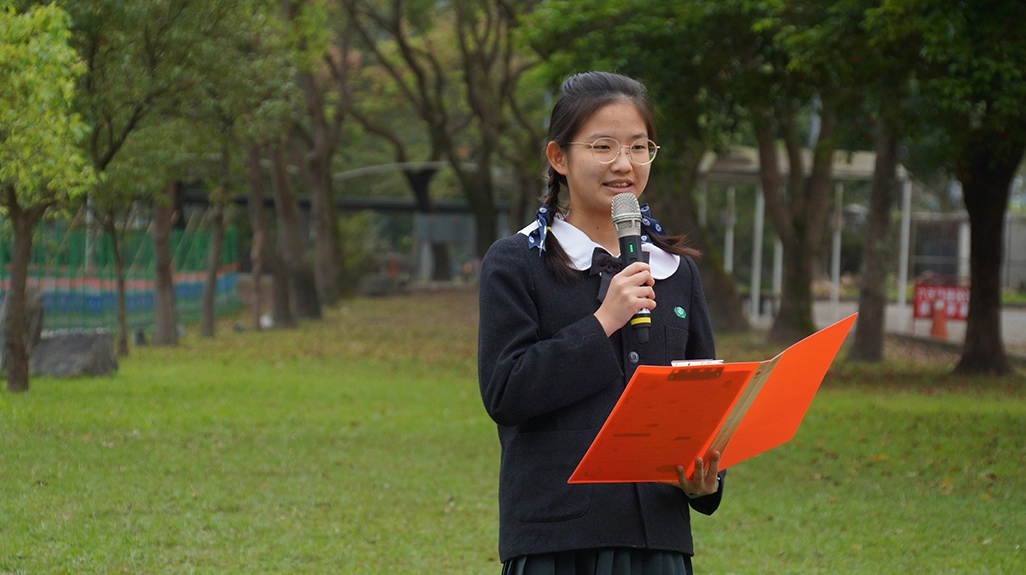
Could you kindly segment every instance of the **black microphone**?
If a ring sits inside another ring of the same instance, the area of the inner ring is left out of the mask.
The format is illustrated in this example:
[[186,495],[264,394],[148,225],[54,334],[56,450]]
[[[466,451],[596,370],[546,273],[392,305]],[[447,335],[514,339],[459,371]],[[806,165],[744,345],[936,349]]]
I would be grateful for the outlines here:
[[[624,268],[637,261],[644,261],[641,248],[641,238],[642,218],[638,200],[632,193],[626,192],[614,196],[612,200],[612,222],[616,230],[619,242],[621,263]],[[651,325],[651,315],[649,309],[642,309],[631,317],[630,323],[634,329],[639,343],[647,343],[649,339],[649,329]]]

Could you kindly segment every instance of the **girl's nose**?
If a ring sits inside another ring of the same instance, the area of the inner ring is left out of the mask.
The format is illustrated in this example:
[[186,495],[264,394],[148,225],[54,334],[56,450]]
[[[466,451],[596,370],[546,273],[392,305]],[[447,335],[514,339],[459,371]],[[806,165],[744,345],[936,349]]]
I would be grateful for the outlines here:
[[629,158],[629,153],[630,149],[629,146],[621,146],[618,156],[616,157],[611,166],[614,171],[623,172],[630,172],[633,168],[633,164]]

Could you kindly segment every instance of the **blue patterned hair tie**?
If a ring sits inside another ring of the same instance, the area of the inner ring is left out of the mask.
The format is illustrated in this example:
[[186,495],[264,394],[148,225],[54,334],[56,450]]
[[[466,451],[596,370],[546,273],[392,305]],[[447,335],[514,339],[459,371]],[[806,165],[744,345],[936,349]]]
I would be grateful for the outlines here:
[[641,240],[647,243],[651,243],[650,235],[663,236],[667,235],[663,227],[658,221],[651,217],[649,204],[645,204],[640,207],[640,211],[642,216],[642,231]]
[[550,227],[551,213],[549,209],[543,205],[536,211],[536,228],[528,234],[529,249],[539,248],[539,257],[545,249],[545,241]]

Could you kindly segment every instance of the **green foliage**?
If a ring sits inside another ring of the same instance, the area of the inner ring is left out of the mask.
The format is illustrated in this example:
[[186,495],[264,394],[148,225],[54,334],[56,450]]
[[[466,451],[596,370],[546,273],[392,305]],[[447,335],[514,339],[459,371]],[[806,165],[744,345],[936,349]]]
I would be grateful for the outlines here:
[[292,51],[292,55],[298,67],[304,71],[311,72],[323,71],[323,59],[328,52],[332,34],[332,27],[331,23],[338,20],[339,14],[332,11],[332,3],[322,0],[316,0],[311,2],[289,2],[287,10],[294,12],[289,19],[287,30],[287,41]]
[[165,196],[168,181],[203,181],[211,191],[213,201],[223,201],[242,187],[244,149],[253,140],[263,143],[279,139],[293,116],[296,100],[284,29],[274,16],[278,6],[259,0],[218,0],[214,2],[122,2],[65,0],[62,4],[73,14],[73,42],[87,59],[88,69],[78,83],[77,109],[90,125],[86,150],[94,167],[103,173],[102,183],[91,192],[89,206],[103,228],[121,234],[133,221],[133,210]]
[[867,41],[859,28],[858,8],[846,3],[830,6],[817,2],[759,2],[746,0],[710,1],[697,0],[672,4],[636,1],[592,0],[585,2],[549,1],[529,19],[527,42],[544,56],[553,81],[568,74],[589,69],[617,71],[641,79],[649,89],[660,115],[661,141],[667,140],[668,155],[690,146],[719,150],[746,137],[749,131],[748,116],[752,107],[775,108],[785,115],[803,114],[814,94],[853,105],[854,76],[860,62],[873,61],[858,43]]
[[[13,572],[422,573],[497,573],[497,475],[499,455],[494,426],[481,405],[475,376],[477,319],[475,301],[475,292],[453,292],[375,300],[362,299],[329,311],[324,319],[287,332],[236,333],[222,328],[216,346],[187,336],[178,348],[137,348],[113,377],[74,381],[34,380],[32,393],[0,396],[0,449],[5,455],[0,500],[5,539],[0,551],[0,569]],[[966,380],[949,378],[941,366],[922,365],[909,358],[876,366],[835,366],[793,441],[730,470],[723,504],[715,515],[694,517],[698,571],[709,573],[1019,573],[1026,567],[1026,455],[1022,451],[1021,426],[1026,410],[1022,378]],[[766,359],[776,350],[754,335],[718,340],[721,358]]]
[[70,22],[67,14],[55,6],[35,6],[20,15],[11,7],[0,7],[0,192],[15,194],[21,207],[60,204],[81,193],[93,182],[93,176],[76,146],[84,133],[84,125],[71,110],[75,78],[84,72],[83,64],[68,43]]
[[341,251],[345,255],[344,268],[342,274],[353,285],[365,274],[379,272],[378,260],[387,250],[387,246],[378,228],[380,224],[380,217],[372,211],[361,211],[344,216],[339,223]]
[[[395,127],[395,121],[406,122],[406,129],[399,132],[408,139],[410,135],[422,142],[430,137],[430,129],[436,126],[454,140],[469,131],[471,112],[468,105],[454,14],[450,11],[428,10],[425,2],[397,3],[388,7],[374,3],[353,2],[350,9],[355,26],[360,27],[363,41],[362,48],[368,55],[358,73],[359,85],[375,97],[355,103],[357,108],[377,121],[383,121],[386,127]],[[409,124],[415,114],[417,123],[424,126],[424,130],[409,130]],[[418,15],[417,19],[408,19],[409,15]]]
[[[111,205],[124,205],[162,191],[165,179],[177,175],[183,152],[219,154],[226,134],[233,134],[240,117],[245,117],[247,130],[264,130],[282,113],[278,106],[264,104],[287,94],[287,67],[276,51],[282,46],[281,31],[258,0],[139,2],[65,0],[63,4],[73,16],[73,43],[86,58],[88,70],[79,83],[78,109],[90,128],[88,152],[96,170],[104,171],[119,158],[124,146],[136,157],[127,159],[118,177],[147,182],[148,188],[135,187],[119,196],[123,186],[108,186],[101,191]],[[139,130],[149,130],[136,142],[128,144]],[[190,129],[176,124],[183,120],[196,124]],[[147,166],[151,173],[141,174]]]
[[878,43],[909,46],[915,51],[915,57],[905,62],[914,74],[911,89],[925,126],[926,144],[933,148],[932,156],[950,172],[972,161],[971,157],[984,147],[1002,155],[1008,152],[1021,154],[1026,124],[1026,73],[1022,64],[1026,61],[1026,42],[1019,28],[1026,17],[1026,5],[1015,0],[985,3],[953,3],[929,0],[887,0],[878,7],[867,11],[867,24],[873,31]]
[[156,195],[163,195],[167,182],[177,179],[186,180],[196,172],[190,168],[195,165],[209,162],[210,147],[199,144],[196,126],[180,119],[168,118],[156,118],[136,129],[121,148],[117,161],[111,162],[106,169],[104,185],[93,198],[94,206],[101,211],[116,210],[129,207],[133,201],[150,202]]
[[719,75],[729,63],[722,58],[724,51],[716,44],[727,41],[731,36],[718,36],[718,21],[702,19],[717,9],[713,5],[702,2],[675,4],[636,1],[592,0],[585,2],[564,0],[547,2],[526,20],[524,39],[545,58],[544,68],[554,86],[566,75],[589,70],[615,71],[635,77],[645,83],[651,94],[659,115],[660,141],[667,143],[668,158],[696,140],[706,147],[717,147],[727,144],[736,125],[735,106],[730,98],[721,97]]
[[236,104],[231,108],[241,115],[237,122],[236,133],[242,140],[263,143],[276,141],[287,132],[290,122],[299,106],[300,93],[294,81],[296,69],[288,45],[286,24],[277,17],[276,9],[263,8],[258,5],[252,13],[242,13],[248,26],[237,30],[238,34],[235,46],[235,56],[227,66],[230,76],[217,75],[228,89],[234,86],[238,95],[234,97]]

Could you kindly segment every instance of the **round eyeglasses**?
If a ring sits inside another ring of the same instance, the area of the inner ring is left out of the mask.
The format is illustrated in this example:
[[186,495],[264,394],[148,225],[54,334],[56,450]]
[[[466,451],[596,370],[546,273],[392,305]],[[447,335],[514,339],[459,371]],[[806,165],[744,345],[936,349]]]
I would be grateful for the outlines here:
[[655,159],[659,146],[649,139],[638,139],[628,146],[620,144],[615,138],[600,138],[592,142],[568,142],[568,145],[584,145],[590,148],[596,161],[603,164],[610,164],[618,158],[622,149],[627,147],[629,162],[639,166],[648,165]]

